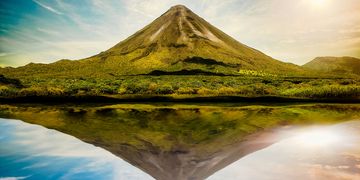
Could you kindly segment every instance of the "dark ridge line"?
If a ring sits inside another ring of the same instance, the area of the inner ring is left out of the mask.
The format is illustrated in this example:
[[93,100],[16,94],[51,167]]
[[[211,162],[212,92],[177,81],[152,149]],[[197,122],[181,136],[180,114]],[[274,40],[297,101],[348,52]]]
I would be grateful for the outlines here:
[[218,61],[213,59],[209,59],[200,57],[195,56],[197,57],[189,57],[183,60],[178,61],[170,65],[174,65],[181,62],[188,63],[196,64],[207,65],[217,65],[221,66],[235,68],[239,66],[236,64],[227,64],[223,62]]
[[219,73],[209,72],[198,69],[193,69],[195,70],[189,70],[171,71],[166,71],[156,70],[149,72],[151,73],[145,74],[140,74],[143,75],[150,75],[154,76],[169,75],[199,75],[216,76],[235,76],[233,75],[228,75],[223,73]]
[[8,85],[12,85],[18,88],[22,88],[24,87],[19,79],[5,77],[4,75],[0,74],[0,85],[3,84]]

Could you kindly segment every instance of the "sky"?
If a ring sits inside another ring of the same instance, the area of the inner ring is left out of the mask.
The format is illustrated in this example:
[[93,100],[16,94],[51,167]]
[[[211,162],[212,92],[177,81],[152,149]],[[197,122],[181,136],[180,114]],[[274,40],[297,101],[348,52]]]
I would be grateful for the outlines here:
[[128,0],[0,0],[0,66],[22,66],[31,62],[40,63],[50,63],[62,59],[70,59],[74,60],[88,57],[97,54],[110,48],[150,23],[174,5],[183,4],[215,26],[242,43],[259,50],[276,59],[301,65],[319,56],[351,56],[360,58],[360,4],[359,0],[263,0]]

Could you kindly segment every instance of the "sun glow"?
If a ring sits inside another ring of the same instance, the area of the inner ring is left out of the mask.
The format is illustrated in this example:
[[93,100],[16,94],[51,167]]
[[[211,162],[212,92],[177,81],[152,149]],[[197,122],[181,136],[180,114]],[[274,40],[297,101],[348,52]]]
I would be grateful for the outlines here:
[[321,6],[325,4],[326,4],[327,0],[312,0],[312,3],[317,6]]
[[333,129],[329,128],[330,129],[324,128],[316,128],[302,132],[295,137],[294,140],[295,142],[304,147],[332,147],[337,144],[341,143],[341,141],[345,139],[345,135],[342,133]]
[[326,6],[329,2],[329,0],[310,0],[310,2],[313,6],[318,7],[322,7]]

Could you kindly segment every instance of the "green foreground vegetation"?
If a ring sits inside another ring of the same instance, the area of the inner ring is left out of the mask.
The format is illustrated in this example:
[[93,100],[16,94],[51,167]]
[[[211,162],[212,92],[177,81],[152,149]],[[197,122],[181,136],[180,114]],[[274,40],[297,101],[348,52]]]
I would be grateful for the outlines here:
[[207,76],[203,75],[183,76],[170,75],[158,76],[121,76],[110,78],[53,78],[36,78],[30,77],[19,80],[5,77],[0,78],[0,97],[6,98],[25,97],[53,97],[76,96],[109,96],[119,98],[136,95],[140,96],[150,96],[191,97],[235,96],[246,97],[258,97],[267,96],[297,98],[344,98],[359,99],[360,95],[360,83],[359,79],[353,78],[323,78],[291,77],[269,76],[262,74],[250,72],[252,76],[247,75],[239,76]]

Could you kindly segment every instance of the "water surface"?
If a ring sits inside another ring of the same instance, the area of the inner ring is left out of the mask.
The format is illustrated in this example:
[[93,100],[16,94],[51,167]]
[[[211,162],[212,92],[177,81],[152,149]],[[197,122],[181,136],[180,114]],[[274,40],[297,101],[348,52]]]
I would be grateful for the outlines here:
[[92,179],[96,180],[101,179],[154,179],[142,171],[107,151],[103,149],[90,144],[85,143],[76,138],[57,131],[48,129],[37,125],[28,124],[18,120],[4,119],[0,118],[0,127],[1,131],[0,136],[0,178],[19,179]]
[[[0,105],[0,117],[11,119],[19,119],[29,123],[36,124],[73,136],[84,142],[94,145],[89,149],[100,147],[117,156],[116,162],[123,162],[125,166],[132,170],[131,178],[146,177],[139,173],[140,169],[156,179],[198,179],[227,177],[229,179],[237,179],[241,177],[249,177],[249,179],[278,179],[278,177],[286,178],[292,174],[286,167],[293,167],[304,175],[299,177],[309,178],[305,166],[299,164],[307,164],[328,167],[326,163],[321,161],[317,164],[309,161],[317,151],[310,149],[295,148],[292,137],[296,137],[296,133],[298,129],[315,126],[328,127],[338,124],[353,122],[360,118],[360,105],[354,104],[304,104],[282,105],[210,104],[140,104],[96,105]],[[107,173],[99,174],[98,179],[111,179],[115,171],[123,177],[122,171],[113,167],[97,166],[102,168]],[[358,155],[354,150],[356,156],[352,168],[354,177],[357,177],[358,169],[357,159]],[[322,147],[324,151],[333,150],[337,147],[348,147],[347,145],[331,144],[327,147]],[[91,163],[82,163],[68,163],[68,166],[81,167]],[[41,140],[36,144],[52,146],[51,141]],[[12,176],[27,177],[23,172],[18,174],[9,174]],[[67,145],[62,145],[64,149],[78,149]],[[58,148],[58,152],[67,152],[76,153]],[[58,174],[65,174],[59,168]],[[295,161],[298,157],[305,161]],[[34,149],[33,153],[42,151]],[[16,141],[8,140],[16,145]],[[329,156],[323,159],[333,159]],[[15,162],[9,159],[7,163]],[[359,137],[356,133],[352,137]],[[312,145],[308,147],[315,147],[316,143]],[[52,151],[44,149],[42,152]],[[41,135],[32,135],[37,138]],[[128,164],[120,159],[126,160]]]
[[248,155],[212,175],[209,179],[214,180],[251,179],[268,180],[291,179],[295,180],[314,179],[318,180],[341,179],[360,179],[360,120],[333,125],[323,126],[316,126],[305,128],[299,128],[284,130],[277,135],[282,136],[288,137],[266,148]]

